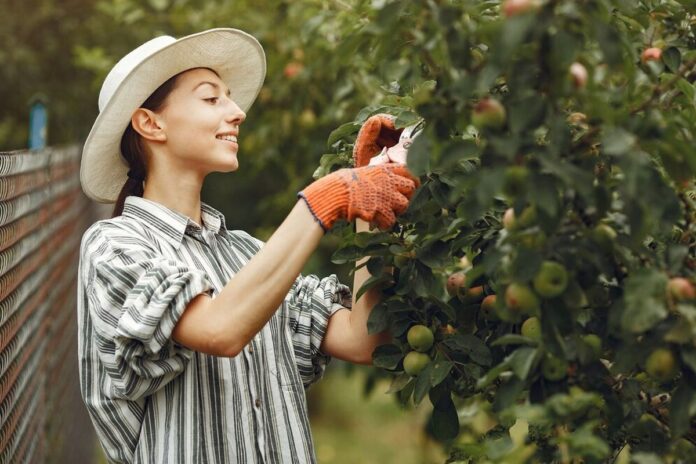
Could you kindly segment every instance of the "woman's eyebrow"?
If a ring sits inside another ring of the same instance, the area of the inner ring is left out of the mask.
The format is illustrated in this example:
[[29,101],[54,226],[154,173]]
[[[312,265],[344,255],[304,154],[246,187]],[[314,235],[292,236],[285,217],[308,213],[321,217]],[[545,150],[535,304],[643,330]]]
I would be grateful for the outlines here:
[[[204,81],[199,83],[194,87],[194,91],[200,86],[206,84],[210,85],[217,89],[221,88],[220,87],[219,85],[213,82],[208,81]],[[231,94],[231,92],[228,88],[225,95],[230,96]]]

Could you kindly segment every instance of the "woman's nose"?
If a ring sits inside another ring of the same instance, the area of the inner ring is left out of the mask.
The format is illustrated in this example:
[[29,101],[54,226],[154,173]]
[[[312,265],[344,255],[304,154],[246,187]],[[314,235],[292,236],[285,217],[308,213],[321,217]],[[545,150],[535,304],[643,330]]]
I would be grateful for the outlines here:
[[228,122],[233,122],[237,124],[241,124],[245,120],[246,116],[245,112],[241,110],[241,109],[233,100],[228,98],[228,104],[226,120]]

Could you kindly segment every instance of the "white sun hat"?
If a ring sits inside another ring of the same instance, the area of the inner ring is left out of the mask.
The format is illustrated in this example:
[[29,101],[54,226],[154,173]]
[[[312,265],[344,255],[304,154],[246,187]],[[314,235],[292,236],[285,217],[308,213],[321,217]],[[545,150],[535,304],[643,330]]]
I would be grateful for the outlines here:
[[266,61],[263,49],[257,39],[245,32],[231,28],[216,28],[176,39],[170,36],[159,36],[141,45],[122,58],[106,76],[99,95],[99,113],[84,145],[80,170],[80,179],[83,190],[88,197],[100,203],[115,203],[127,178],[128,166],[120,151],[121,139],[131,120],[132,115],[159,86],[178,73],[194,68],[205,67],[214,70],[231,91],[231,97],[244,112],[249,109],[259,93],[266,74]]

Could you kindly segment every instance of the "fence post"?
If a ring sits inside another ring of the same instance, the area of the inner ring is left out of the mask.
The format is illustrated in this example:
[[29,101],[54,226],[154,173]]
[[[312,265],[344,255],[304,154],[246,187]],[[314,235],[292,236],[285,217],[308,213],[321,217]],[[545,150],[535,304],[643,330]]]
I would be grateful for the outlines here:
[[47,106],[47,98],[39,93],[30,99],[29,132],[29,136],[28,145],[30,150],[38,150],[46,147],[47,135],[47,125],[48,121]]

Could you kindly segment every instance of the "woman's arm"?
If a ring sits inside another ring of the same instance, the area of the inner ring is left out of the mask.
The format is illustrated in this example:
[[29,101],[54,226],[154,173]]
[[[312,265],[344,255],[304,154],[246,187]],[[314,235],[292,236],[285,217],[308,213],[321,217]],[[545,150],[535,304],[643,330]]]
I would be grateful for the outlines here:
[[175,341],[193,350],[219,356],[235,357],[263,327],[283,302],[293,283],[324,235],[322,228],[313,217],[305,202],[300,200],[258,253],[235,275],[214,299],[202,294],[192,299],[174,329],[172,336]]
[[[354,278],[352,310],[339,310],[329,320],[326,333],[321,346],[321,351],[330,356],[354,363],[372,365],[372,353],[377,346],[391,342],[391,334],[387,331],[368,335],[367,326],[367,321],[372,310],[382,299],[381,285],[376,286],[369,289],[356,301],[355,296],[364,283],[371,275],[365,266],[355,271]],[[356,232],[364,232],[369,231],[369,224],[359,218],[356,222]],[[370,258],[366,257],[357,262],[356,267]]]

